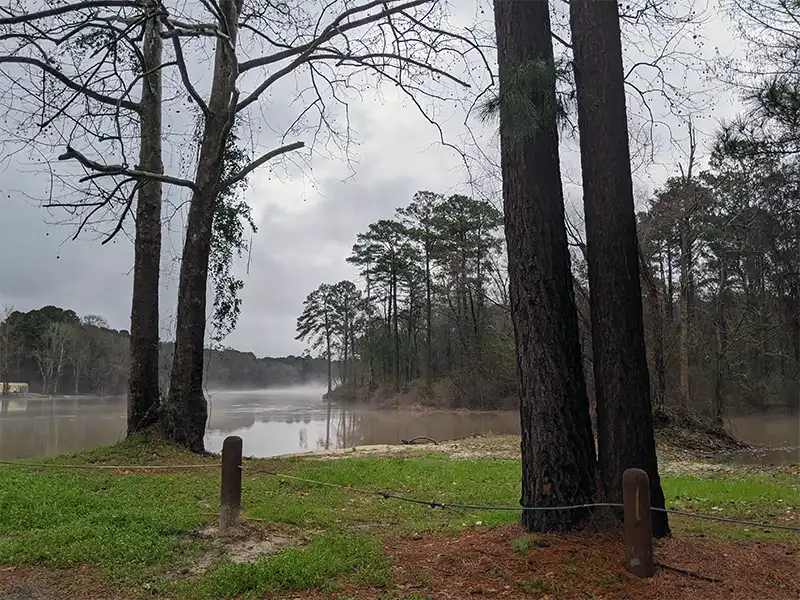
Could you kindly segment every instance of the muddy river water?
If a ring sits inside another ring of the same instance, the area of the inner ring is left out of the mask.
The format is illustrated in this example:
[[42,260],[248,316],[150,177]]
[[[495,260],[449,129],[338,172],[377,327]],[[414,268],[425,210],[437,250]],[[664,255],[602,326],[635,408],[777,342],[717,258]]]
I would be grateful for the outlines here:
[[[321,399],[322,390],[310,388],[240,392],[209,392],[210,412],[205,443],[208,450],[219,451],[225,436],[236,434],[243,438],[245,455],[262,457],[321,449],[374,444],[396,444],[416,436],[427,436],[437,440],[449,440],[484,433],[506,434],[519,433],[518,413],[514,412],[473,413],[438,411],[433,412],[387,411],[364,407],[345,407],[330,405]],[[125,399],[121,397],[85,397],[48,399],[29,397],[0,399],[0,460],[57,455],[118,442],[125,434]],[[732,433],[742,440],[772,447],[764,452],[738,457],[745,462],[787,462],[800,460],[800,422],[797,416],[760,415],[729,419],[727,426]]]

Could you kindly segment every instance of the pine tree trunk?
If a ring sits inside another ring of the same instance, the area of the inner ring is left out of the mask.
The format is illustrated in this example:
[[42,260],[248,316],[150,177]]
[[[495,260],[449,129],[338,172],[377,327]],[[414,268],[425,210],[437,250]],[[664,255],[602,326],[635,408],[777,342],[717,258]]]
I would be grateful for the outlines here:
[[394,352],[394,378],[395,390],[399,392],[400,386],[400,346],[398,318],[397,283],[397,277],[394,265],[392,268],[392,291],[391,295],[393,307],[393,312]]
[[796,273],[793,288],[794,301],[793,324],[793,333],[792,337],[795,363],[795,394],[796,406],[800,409],[800,214],[795,214],[795,233],[796,247],[794,268]]
[[332,388],[332,359],[331,338],[330,327],[327,320],[327,315],[326,318],[325,332],[326,340],[326,350],[327,372],[327,394],[330,395]]
[[[553,69],[553,58],[548,3],[495,0],[494,7],[496,25],[501,105],[500,118],[501,160],[510,290],[510,301],[516,348],[520,404],[522,465],[522,506],[538,507],[581,504],[593,501],[595,489],[594,469],[595,453],[580,348],[577,315],[573,295],[560,174],[557,125],[555,111],[540,120],[538,130],[524,141],[516,142],[514,115],[508,103],[502,100],[508,89],[513,71],[534,61],[543,61]],[[587,518],[588,510],[565,511],[524,511],[522,524],[531,531],[563,530],[576,526]],[[550,86],[529,98],[543,113],[555,106],[555,79]]]
[[[656,456],[643,320],[638,245],[629,152],[619,18],[616,3],[591,0],[571,0],[570,7],[583,183],[593,348],[593,360],[598,429],[598,461],[601,479],[608,502],[622,502],[622,475],[625,469],[635,467],[645,470],[650,478],[652,506],[664,508],[664,495],[661,487]],[[656,536],[666,536],[670,531],[665,513],[653,512],[653,531]]]
[[426,292],[426,386],[429,391],[432,389],[433,369],[432,347],[433,343],[432,338],[432,307],[431,303],[432,297],[430,254],[429,244],[426,241],[425,260]]
[[175,345],[169,395],[163,415],[165,433],[170,441],[194,451],[202,451],[207,415],[207,405],[203,390],[204,355],[208,270],[213,221],[224,149],[233,123],[236,92],[237,60],[235,52],[236,30],[240,5],[235,4],[234,0],[221,0],[220,8],[227,21],[227,38],[218,38],[208,112],[203,129],[195,186],[190,206],[180,274]]
[[[146,181],[139,187],[136,214],[135,250],[130,337],[130,368],[128,384],[127,417],[127,436],[151,427],[157,423],[160,399],[159,384],[159,279],[160,271],[162,184],[157,181]],[[143,170],[159,174],[163,172],[162,155],[162,95],[161,70],[156,68],[162,61],[162,45],[160,19],[154,15],[146,23],[143,45],[143,71],[150,73],[142,79],[140,165]],[[156,12],[157,3],[148,3],[148,12]]]
[[2,385],[0,385],[0,395],[5,396],[9,396],[10,370],[9,361],[11,340],[9,328],[10,314],[6,314],[4,325],[4,332],[2,348],[3,354],[2,373],[0,373],[0,381],[2,381]]
[[345,314],[344,329],[344,366],[342,372],[342,385],[347,385],[347,370],[349,365],[350,351],[350,347],[348,343],[348,338],[349,336],[347,326],[347,317]]
[[655,381],[653,387],[655,393],[654,404],[659,407],[664,405],[666,386],[666,365],[664,347],[664,312],[658,288],[649,266],[646,262],[640,246],[639,247],[639,258],[641,262],[642,273],[647,285],[647,295],[650,307],[653,339],[652,346],[653,363],[655,368]]
[[672,249],[668,242],[666,249],[667,275],[667,287],[666,296],[667,296],[665,305],[668,323],[673,326],[674,320],[674,282]]
[[726,273],[725,267],[723,264],[720,270],[718,295],[716,304],[715,325],[715,384],[714,397],[712,405],[712,418],[714,425],[719,427],[723,426],[724,408],[724,400],[723,389],[725,374],[725,357],[727,341],[727,324],[725,318]]
[[680,290],[679,313],[679,404],[684,410],[689,410],[691,393],[690,382],[690,315],[691,263],[688,224],[684,219],[681,224],[680,245]]

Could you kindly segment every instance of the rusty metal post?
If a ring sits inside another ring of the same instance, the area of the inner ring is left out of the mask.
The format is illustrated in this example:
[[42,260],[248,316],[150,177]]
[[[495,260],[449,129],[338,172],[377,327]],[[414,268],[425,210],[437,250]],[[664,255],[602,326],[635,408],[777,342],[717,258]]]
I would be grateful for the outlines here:
[[237,436],[229,436],[223,441],[222,456],[221,487],[221,498],[219,527],[220,533],[224,533],[238,522],[241,504],[242,476],[242,455],[243,443],[241,438]]
[[649,478],[646,472],[637,468],[626,469],[623,475],[624,532],[626,550],[626,569],[631,573],[639,577],[653,577],[654,571],[652,521],[650,506]]

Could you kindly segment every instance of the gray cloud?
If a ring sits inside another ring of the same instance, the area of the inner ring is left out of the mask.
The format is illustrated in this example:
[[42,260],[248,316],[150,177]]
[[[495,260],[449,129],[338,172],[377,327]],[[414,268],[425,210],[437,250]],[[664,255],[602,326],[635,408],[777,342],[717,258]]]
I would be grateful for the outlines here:
[[[252,176],[247,195],[260,230],[254,237],[251,256],[236,266],[246,281],[240,325],[224,343],[260,355],[279,355],[302,352],[304,344],[294,341],[295,321],[306,295],[319,284],[356,276],[354,270],[345,261],[358,233],[376,219],[391,217],[397,207],[407,204],[416,190],[427,189],[448,193],[463,185],[465,178],[460,159],[450,150],[430,145],[438,140],[438,132],[401,96],[388,87],[381,96],[369,94],[351,106],[350,119],[361,143],[355,150],[355,176],[341,158],[313,158],[313,179],[292,171],[291,178],[281,178],[265,169]],[[33,198],[43,197],[43,179],[16,172],[19,165],[11,161],[0,179],[0,303],[12,303],[21,311],[52,304],[71,308],[80,314],[96,313],[105,316],[114,327],[127,329],[130,306],[132,246],[126,237],[102,247],[95,241],[68,241],[74,230],[45,224],[48,214],[34,202],[9,190],[23,188]],[[170,337],[173,326],[184,212],[179,211],[165,231],[162,285],[162,322],[164,337]],[[286,101],[289,84],[282,102],[277,89],[253,122],[257,130],[261,120],[276,124],[290,122],[294,114]],[[172,170],[192,169],[186,138],[176,136],[167,149],[166,165]],[[173,131],[191,130],[191,113],[172,109],[164,116]],[[725,46],[730,37],[720,21],[709,23],[706,33],[713,45]],[[450,140],[458,141],[463,116],[453,109],[454,116],[442,115]],[[670,166],[655,170],[639,184],[656,185],[669,174]],[[578,173],[574,140],[565,142],[572,149],[564,162],[569,164],[568,177]],[[663,162],[669,166],[676,150],[664,142]],[[264,130],[254,144],[262,149],[271,145]],[[169,200],[178,206],[185,197],[172,188]],[[707,112],[705,132],[713,130],[713,113]],[[570,198],[579,197],[579,189],[572,185],[567,188]],[[732,114],[736,103],[729,102],[722,111]],[[480,142],[489,147],[491,132]]]

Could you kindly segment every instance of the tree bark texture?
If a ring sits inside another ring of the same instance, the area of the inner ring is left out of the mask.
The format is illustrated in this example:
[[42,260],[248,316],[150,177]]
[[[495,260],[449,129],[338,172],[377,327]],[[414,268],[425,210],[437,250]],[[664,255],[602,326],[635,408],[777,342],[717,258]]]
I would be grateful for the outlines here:
[[[622,502],[622,473],[629,468],[641,468],[649,475],[652,506],[664,508],[664,495],[661,487],[656,456],[643,319],[638,246],[631,174],[618,9],[616,3],[591,0],[571,0],[570,9],[578,108],[585,215],[596,400],[597,405],[599,470],[607,502]],[[653,516],[653,535],[664,536],[670,532],[665,513],[655,512]]]
[[[522,467],[522,506],[538,507],[591,503],[595,490],[594,472],[595,452],[580,350],[577,316],[573,294],[560,174],[556,112],[543,119],[538,130],[522,143],[514,143],[513,128],[518,126],[502,98],[508,89],[510,73],[523,64],[538,60],[553,65],[548,2],[494,0],[501,102],[500,121],[503,192],[509,271],[511,312],[515,337],[520,400]],[[522,524],[532,531],[567,530],[585,521],[588,510],[567,511],[525,511]],[[555,84],[551,88],[532,92],[531,99],[539,106],[555,106]]]
[[190,206],[179,281],[176,339],[168,400],[164,412],[164,428],[168,439],[193,451],[202,451],[207,414],[207,406],[202,386],[203,381],[208,269],[214,212],[225,145],[233,124],[236,95],[237,59],[235,51],[237,22],[240,5],[233,0],[221,0],[220,7],[223,17],[220,24],[228,39],[218,38],[217,43],[211,92],[203,131],[194,190]]
[[[162,182],[145,181],[139,186],[136,213],[135,252],[130,335],[130,354],[131,360],[128,387],[127,416],[127,436],[151,427],[159,420],[159,286],[161,243]],[[163,173],[162,154],[162,93],[161,70],[157,68],[162,62],[162,40],[160,36],[160,19],[155,15],[147,21],[143,43],[143,72],[148,73],[142,80],[140,165],[143,170],[159,174]],[[155,13],[157,6],[153,3],[147,7],[149,12]]]

